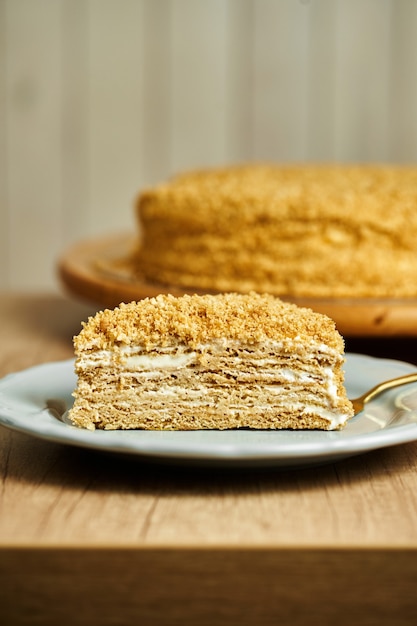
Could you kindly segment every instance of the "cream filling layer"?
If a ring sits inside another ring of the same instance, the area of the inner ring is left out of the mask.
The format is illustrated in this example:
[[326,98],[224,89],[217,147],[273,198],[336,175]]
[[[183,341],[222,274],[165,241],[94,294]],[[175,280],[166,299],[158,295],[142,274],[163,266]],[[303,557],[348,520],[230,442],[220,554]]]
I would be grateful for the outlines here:
[[[117,364],[122,365],[127,369],[153,370],[157,369],[185,367],[195,359],[198,353],[217,354],[227,351],[239,350],[246,355],[252,354],[258,347],[268,352],[277,352],[285,355],[293,353],[305,353],[305,345],[299,341],[295,340],[265,342],[254,346],[241,344],[240,342],[219,339],[210,344],[203,344],[196,346],[194,351],[189,351],[186,346],[179,344],[158,348],[158,352],[148,352],[140,346],[124,346],[115,350],[101,350],[83,353],[78,359],[77,366],[80,370],[90,367],[107,367]],[[337,351],[322,344],[311,342],[309,349],[311,355],[315,358],[328,357],[335,362],[340,362],[344,359]],[[256,364],[262,366],[274,364],[274,358],[264,358],[256,358]],[[228,361],[242,362],[242,358],[228,353]]]
[[[181,345],[171,346],[159,349],[157,353],[150,353],[138,346],[133,347],[125,346],[115,350],[102,350],[84,354],[77,360],[77,368],[79,372],[93,368],[116,367],[122,374],[136,377],[155,378],[159,371],[176,370],[185,368],[195,362],[198,352],[218,353],[227,350],[242,350],[250,358],[251,353],[260,346],[243,345],[237,341],[219,340],[213,344],[197,346],[194,351],[187,351],[186,347]],[[279,367],[279,377],[283,382],[304,384],[318,381],[318,376],[328,399],[328,407],[290,401],[288,406],[301,413],[318,415],[329,422],[332,429],[343,424],[349,416],[331,409],[332,404],[338,400],[338,392],[333,371],[330,367],[322,367],[313,374],[289,368]],[[262,343],[262,349],[287,353],[296,353],[305,351],[305,346],[299,341],[274,342]],[[338,352],[322,344],[310,344],[310,348],[315,357],[330,357],[333,361],[341,362],[343,358]],[[271,375],[277,376],[277,371],[273,369],[274,359],[268,356],[264,358],[253,358],[257,368],[271,368]],[[174,386],[160,386],[154,396],[175,396],[178,392]],[[198,402],[197,397],[207,393],[207,388],[192,390],[190,400],[193,405],[198,406],[206,404],[206,402]],[[268,391],[277,398],[281,394],[285,399],[285,392],[280,385],[267,385]],[[242,358],[229,354],[228,360],[241,362]],[[180,387],[182,395],[186,389]],[[269,408],[258,406],[260,410]]]

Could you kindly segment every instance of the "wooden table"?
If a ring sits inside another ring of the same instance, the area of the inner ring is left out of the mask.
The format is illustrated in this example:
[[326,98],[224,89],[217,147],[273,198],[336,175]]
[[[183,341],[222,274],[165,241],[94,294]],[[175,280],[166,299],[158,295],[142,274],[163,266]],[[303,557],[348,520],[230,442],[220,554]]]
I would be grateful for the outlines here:
[[[180,625],[337,624],[417,624],[417,442],[381,450],[322,467],[298,470],[261,469],[241,470],[203,469],[157,465],[51,443],[0,427],[0,624],[19,624]],[[40,363],[72,357],[71,337],[93,308],[52,296],[4,296],[0,298],[0,376]],[[417,341],[409,339],[347,343],[348,347],[417,362]]]

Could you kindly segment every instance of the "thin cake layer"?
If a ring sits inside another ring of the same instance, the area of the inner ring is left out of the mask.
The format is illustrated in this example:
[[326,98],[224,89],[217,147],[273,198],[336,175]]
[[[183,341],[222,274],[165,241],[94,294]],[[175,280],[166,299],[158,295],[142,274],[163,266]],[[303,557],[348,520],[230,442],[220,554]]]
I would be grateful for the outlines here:
[[71,418],[77,425],[91,429],[139,428],[161,430],[177,430],[247,428],[275,429],[282,428],[340,428],[353,413],[343,386],[343,341],[329,318],[267,296],[226,294],[217,296],[185,296],[181,298],[165,296],[121,306],[113,311],[104,311],[91,318],[75,341],[78,382]]

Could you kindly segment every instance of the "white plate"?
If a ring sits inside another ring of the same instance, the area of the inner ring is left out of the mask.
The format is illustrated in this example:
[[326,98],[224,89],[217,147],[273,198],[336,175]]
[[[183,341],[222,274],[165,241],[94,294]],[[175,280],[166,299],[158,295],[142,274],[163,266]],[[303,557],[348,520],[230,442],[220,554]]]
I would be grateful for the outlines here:
[[[62,414],[73,404],[71,395],[76,383],[72,360],[37,366],[5,378],[0,383],[0,424],[43,439],[110,452],[130,454],[143,458],[199,464],[235,465],[304,466],[331,462],[375,449],[417,440],[417,383],[410,384],[387,392],[369,404],[366,410],[351,420],[343,431],[253,431],[247,430],[175,432],[145,431],[89,431],[77,428],[62,421]],[[346,363],[346,385],[349,397],[355,397],[381,381],[415,371],[417,367],[406,363],[348,353]]]

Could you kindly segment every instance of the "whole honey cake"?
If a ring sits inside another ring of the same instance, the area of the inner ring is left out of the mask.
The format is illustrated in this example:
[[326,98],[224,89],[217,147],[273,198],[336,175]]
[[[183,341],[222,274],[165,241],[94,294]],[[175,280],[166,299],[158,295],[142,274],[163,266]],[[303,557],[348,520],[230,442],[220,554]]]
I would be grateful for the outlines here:
[[343,371],[344,343],[332,320],[325,316],[267,295],[229,294],[175,297],[170,295],[124,304],[113,310],[105,310],[90,318],[74,341],[78,381],[70,417],[75,425],[89,429],[126,429],[181,430],[250,428],[255,429],[319,429],[330,430],[342,428],[354,412],[346,395]]
[[148,281],[206,292],[236,291],[246,293],[252,290],[284,296],[315,297],[411,297],[417,296],[417,167],[328,165],[280,166],[253,165],[203,171],[180,175],[139,195],[137,207],[141,236],[136,260],[138,269]]

